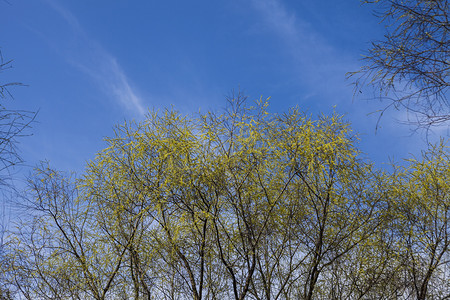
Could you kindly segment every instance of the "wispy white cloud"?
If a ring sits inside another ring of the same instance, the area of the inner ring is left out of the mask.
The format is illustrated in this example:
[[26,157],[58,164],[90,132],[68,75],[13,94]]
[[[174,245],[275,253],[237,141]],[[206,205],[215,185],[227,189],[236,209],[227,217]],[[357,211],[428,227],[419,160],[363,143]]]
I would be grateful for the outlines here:
[[146,112],[143,101],[121,67],[116,58],[106,50],[96,41],[88,36],[80,24],[78,20],[72,13],[57,2],[53,0],[45,0],[66,22],[73,32],[73,40],[66,54],[68,61],[85,73],[89,75],[102,90],[103,92],[112,97],[121,105],[137,116],[142,117]]
[[102,49],[98,47],[93,52],[92,60],[97,62],[94,64],[86,64],[82,62],[73,60],[71,62],[78,68],[93,78],[106,94],[107,93],[114,97],[121,105],[142,117],[146,111],[143,106],[142,100],[131,87],[128,79],[115,58]]
[[282,46],[291,56],[293,61],[293,65],[301,78],[302,82],[308,84],[312,90],[323,92],[329,90],[335,92],[344,93],[347,98],[350,90],[345,83],[345,73],[357,67],[356,63],[341,53],[340,53],[317,32],[312,25],[297,16],[294,12],[290,12],[281,0],[252,0],[253,6],[260,15],[266,29],[273,32],[282,42]]
[[75,16],[66,9],[60,5],[57,1],[53,0],[43,0],[56,11],[57,11],[60,16],[70,25],[71,29],[75,31],[80,34],[83,33],[83,29],[78,21]]
[[288,13],[284,6],[280,2],[276,0],[252,0],[254,7],[260,11],[264,17],[265,22],[266,22],[281,36],[285,38],[291,42],[297,43],[299,38],[298,34],[299,32],[298,23],[297,19],[293,13]]

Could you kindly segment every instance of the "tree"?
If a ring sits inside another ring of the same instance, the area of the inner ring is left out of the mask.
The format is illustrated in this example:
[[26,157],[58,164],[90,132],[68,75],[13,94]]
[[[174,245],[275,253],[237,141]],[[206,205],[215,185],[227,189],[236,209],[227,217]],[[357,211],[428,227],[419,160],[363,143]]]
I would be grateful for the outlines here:
[[426,299],[446,299],[450,297],[450,277],[448,271],[450,267],[450,186],[449,182],[450,174],[449,162],[450,158],[442,143],[424,153],[423,160],[411,159],[408,165],[398,169],[392,179],[391,186],[393,190],[391,194],[392,212],[397,215],[391,220],[395,220],[390,227],[396,238],[396,246],[404,268],[408,283],[407,289],[409,297],[421,300]]
[[356,81],[356,87],[359,91],[360,86],[368,84],[378,89],[380,98],[386,98],[392,102],[382,110],[380,117],[385,110],[393,106],[398,109],[404,109],[414,117],[410,122],[420,126],[428,127],[434,125],[448,125],[450,120],[450,103],[448,99],[450,71],[450,32],[449,14],[450,8],[448,0],[369,0],[362,3],[377,4],[376,14],[386,26],[386,33],[383,40],[373,42],[372,46],[364,57],[365,65],[357,72],[350,73],[350,77],[354,75],[360,76]]
[[[17,151],[17,138],[21,137],[24,133],[24,130],[29,127],[35,116],[35,114],[27,111],[6,109],[7,108],[3,101],[0,105],[0,185],[5,186],[10,178],[7,170],[23,161]],[[12,86],[17,86],[22,84],[16,82],[6,83],[0,83],[0,100],[5,101],[12,98],[12,95],[9,90]],[[0,51],[0,74],[11,67],[11,61],[4,61]]]
[[69,176],[50,168],[45,164],[36,170],[36,174],[29,182],[34,201],[28,201],[25,207],[32,212],[30,218],[21,224],[18,232],[10,247],[11,264],[8,279],[16,292],[28,299],[84,299],[88,298],[100,300],[107,299],[107,293],[111,290],[118,291],[113,285],[117,280],[119,269],[123,264],[126,249],[123,245],[120,249],[110,247],[110,243],[105,239],[109,237],[97,224],[92,217],[94,208],[84,201],[80,201],[75,181]]
[[[15,82],[5,83],[0,81],[0,171],[0,195],[1,199],[0,218],[0,282],[4,272],[4,237],[7,225],[6,199],[7,193],[12,187],[13,176],[11,172],[13,167],[22,162],[17,148],[18,138],[24,135],[27,128],[29,128],[35,117],[34,113],[28,111],[18,110],[12,110],[7,108],[6,101],[12,98],[9,88],[22,84]],[[4,61],[0,50],[0,74],[11,67],[11,61]],[[7,291],[3,291],[3,287],[0,283],[0,297],[7,297]]]
[[359,160],[350,128],[339,116],[322,117],[315,122],[294,108],[283,116],[272,115],[267,112],[267,102],[261,101],[249,108],[242,96],[237,95],[222,116],[210,113],[194,118],[184,117],[173,111],[151,115],[141,124],[128,124],[118,127],[116,136],[108,140],[109,146],[90,163],[82,180],[74,185],[54,171],[44,166],[30,183],[34,194],[29,203],[33,216],[18,237],[13,251],[10,281],[16,290],[31,298],[77,298],[90,297],[96,299],[116,298],[122,295],[132,295],[136,299],[155,297],[161,299],[191,298],[196,299],[254,299],[329,298],[331,291],[324,281],[337,261],[348,262],[357,247],[362,247],[380,225],[380,214],[377,205],[381,200],[371,182],[375,175],[370,165]]
[[391,174],[379,171],[366,160],[360,158],[356,137],[340,115],[321,116],[315,120],[294,108],[283,114],[269,114],[266,101],[259,100],[251,107],[242,95],[236,95],[222,114],[210,112],[197,116],[184,116],[173,110],[150,113],[145,121],[118,126],[114,137],[107,139],[108,146],[89,163],[83,176],[74,180],[43,165],[30,180],[31,193],[28,197],[28,211],[33,214],[20,226],[8,248],[7,288],[28,299],[269,299],[421,299],[428,297],[443,299],[450,293],[450,287],[444,284],[448,278],[448,183],[443,179],[449,176],[448,154],[444,146],[407,167],[399,167]]

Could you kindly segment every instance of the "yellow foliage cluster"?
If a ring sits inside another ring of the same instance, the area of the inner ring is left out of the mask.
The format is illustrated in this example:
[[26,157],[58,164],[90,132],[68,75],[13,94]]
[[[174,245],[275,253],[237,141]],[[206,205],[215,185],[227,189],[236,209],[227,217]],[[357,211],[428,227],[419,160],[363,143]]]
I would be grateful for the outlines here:
[[11,285],[17,287],[17,293],[33,298],[78,299],[336,299],[392,299],[442,297],[449,294],[449,237],[450,173],[448,149],[441,145],[426,153],[422,160],[411,160],[403,166],[394,166],[391,173],[376,170],[369,162],[360,158],[356,137],[340,115],[321,116],[315,121],[295,107],[282,115],[268,112],[268,101],[259,100],[253,108],[237,97],[221,115],[210,112],[193,117],[184,116],[172,110],[150,113],[146,121],[118,126],[114,137],[107,139],[108,147],[89,163],[85,173],[75,184],[57,172],[44,167],[32,182],[35,198],[29,202],[37,213],[24,232],[11,243]]

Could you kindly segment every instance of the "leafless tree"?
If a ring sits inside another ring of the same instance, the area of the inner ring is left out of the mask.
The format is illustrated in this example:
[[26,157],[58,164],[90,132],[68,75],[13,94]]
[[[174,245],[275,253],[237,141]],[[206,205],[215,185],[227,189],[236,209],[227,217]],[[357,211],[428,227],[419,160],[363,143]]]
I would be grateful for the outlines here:
[[[25,129],[30,127],[31,124],[35,117],[35,113],[29,111],[9,109],[7,108],[6,101],[13,98],[9,89],[14,86],[19,86],[23,84],[15,82],[4,83],[0,81],[0,108],[0,185],[5,185],[8,181],[10,177],[9,170],[15,165],[22,162],[22,160],[17,150],[17,139],[26,134]],[[12,67],[11,62],[13,61],[4,61],[0,51],[0,74]]]
[[374,41],[363,59],[365,64],[359,71],[349,73],[349,77],[356,75],[356,92],[361,91],[362,86],[368,85],[376,88],[377,95],[382,99],[388,99],[390,103],[381,110],[380,118],[387,109],[394,107],[409,112],[409,122],[420,127],[428,127],[436,125],[447,126],[450,121],[450,104],[448,100],[450,69],[450,49],[449,32],[450,26],[448,16],[450,9],[448,0],[366,0],[362,2],[376,5],[375,14],[387,28],[383,40]]
[[[8,108],[6,102],[13,98],[9,89],[14,86],[19,86],[23,84],[16,82],[4,82],[0,78],[0,195],[1,199],[0,216],[0,283],[4,265],[4,239],[7,223],[8,213],[6,207],[6,196],[11,192],[13,176],[12,171],[14,166],[21,163],[22,159],[17,148],[18,138],[26,134],[26,130],[34,120],[36,114],[30,111],[10,109]],[[0,50],[0,74],[12,67],[12,61],[4,60]],[[0,284],[0,299],[8,299],[8,293]]]

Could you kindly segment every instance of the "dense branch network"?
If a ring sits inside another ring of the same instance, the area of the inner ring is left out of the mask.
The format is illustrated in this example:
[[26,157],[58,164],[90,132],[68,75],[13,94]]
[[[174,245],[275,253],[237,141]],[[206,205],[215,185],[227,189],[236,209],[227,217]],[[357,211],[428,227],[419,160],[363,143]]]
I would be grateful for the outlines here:
[[148,114],[146,121],[119,126],[114,137],[107,139],[108,146],[89,163],[83,176],[76,180],[43,164],[30,179],[30,192],[26,204],[31,216],[21,225],[7,248],[3,280],[11,297],[31,299],[190,299],[201,300],[232,299],[236,300],[343,299],[446,299],[450,294],[450,180],[449,151],[442,143],[429,150],[421,160],[411,160],[403,166],[393,166],[393,172],[379,171],[369,162],[360,157],[356,137],[341,116],[334,114],[313,119],[294,108],[283,114],[269,114],[266,101],[259,100],[251,106],[238,94],[222,114],[210,112],[199,116],[184,116],[173,110]]

